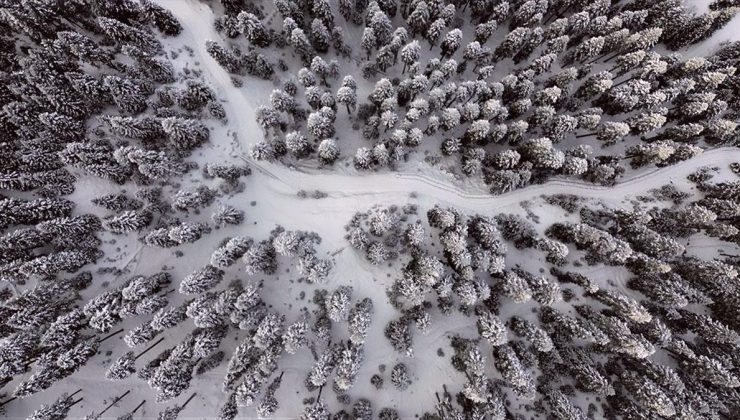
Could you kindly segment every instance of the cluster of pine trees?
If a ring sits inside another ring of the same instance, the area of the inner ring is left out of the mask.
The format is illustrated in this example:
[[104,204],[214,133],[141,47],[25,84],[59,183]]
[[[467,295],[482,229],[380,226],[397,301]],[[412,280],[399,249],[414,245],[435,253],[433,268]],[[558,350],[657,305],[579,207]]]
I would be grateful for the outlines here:
[[[729,417],[740,407],[738,362],[740,313],[737,309],[740,259],[736,254],[705,255],[692,253],[691,239],[710,236],[726,249],[735,249],[740,242],[740,198],[737,181],[714,181],[712,170],[701,170],[689,177],[702,193],[692,201],[691,196],[669,185],[634,203],[633,209],[595,207],[586,200],[563,196],[547,198],[578,216],[579,221],[552,223],[540,235],[534,223],[514,214],[469,217],[453,208],[434,207],[427,212],[426,221],[401,215],[397,207],[374,209],[357,215],[348,226],[347,240],[357,249],[366,251],[371,238],[381,238],[387,231],[398,238],[393,266],[399,271],[388,295],[402,316],[389,322],[384,331],[391,345],[401,354],[414,355],[414,334],[424,334],[454,310],[474,318],[478,334],[452,334],[452,365],[464,375],[462,383],[450,378],[436,404],[423,418],[505,418],[523,409],[536,411],[558,419],[598,417],[615,418],[640,418]],[[504,261],[515,248],[537,262],[524,267]],[[607,276],[587,274],[592,266],[613,267]],[[612,282],[610,276],[624,276],[626,289]],[[438,241],[429,241],[428,229],[439,232]],[[539,256],[526,248],[542,251]]]
[[[3,194],[0,199],[3,252],[0,258],[0,272],[3,279],[18,285],[32,278],[72,272],[99,259],[97,232],[105,230],[118,234],[141,230],[160,219],[161,209],[149,193],[136,200],[118,191],[114,184],[155,184],[183,174],[190,168],[181,159],[209,138],[209,130],[199,121],[201,117],[223,118],[223,109],[210,88],[195,79],[179,82],[172,65],[163,55],[163,49],[158,37],[180,34],[181,26],[169,11],[151,2],[94,0],[57,2],[35,1],[2,3],[1,12],[3,55],[1,74],[4,81],[0,110],[3,136],[0,181]],[[99,179],[113,193],[95,199],[94,203],[113,212],[102,220],[94,214],[74,214],[74,203],[61,198],[74,192],[76,179],[90,175]],[[169,241],[187,242],[194,240],[192,232],[174,232]]]
[[[110,346],[113,356],[104,374],[109,381],[144,380],[153,392],[150,404],[173,403],[159,412],[159,420],[175,420],[197,394],[185,395],[206,374],[225,364],[219,419],[231,420],[246,412],[268,417],[279,411],[283,356],[310,352],[312,362],[300,372],[305,390],[303,420],[401,418],[395,408],[379,407],[353,393],[366,363],[370,328],[380,328],[398,355],[387,376],[399,396],[415,386],[414,341],[453,314],[470,318],[471,333],[451,336],[450,362],[460,375],[440,383],[435,405],[420,415],[427,419],[506,418],[530,409],[552,418],[729,418],[740,409],[740,302],[739,255],[693,253],[692,239],[709,237],[731,250],[740,245],[740,182],[714,180],[711,170],[691,174],[695,194],[666,189],[656,198],[618,209],[560,196],[549,199],[578,216],[544,227],[517,214],[469,214],[453,207],[379,206],[357,215],[347,224],[347,240],[374,268],[392,271],[386,302],[374,301],[344,282],[327,285],[334,261],[318,252],[321,239],[316,233],[277,227],[260,241],[232,230],[249,216],[222,199],[241,190],[249,168],[219,161],[205,164],[196,187],[177,183],[198,165],[186,160],[212,137],[207,121],[225,121],[226,113],[213,90],[192,71],[176,72],[160,39],[183,31],[173,14],[150,0],[0,0],[0,281],[0,407],[46,391],[72,377]],[[279,85],[255,114],[265,136],[252,147],[252,158],[273,161],[315,160],[326,168],[345,157],[360,171],[394,167],[415,150],[433,153],[429,160],[453,162],[462,174],[482,178],[494,194],[505,192],[561,174],[610,185],[624,172],[623,159],[633,167],[668,165],[692,158],[705,148],[737,144],[739,42],[725,45],[706,58],[659,53],[663,46],[674,51],[708,38],[737,13],[732,1],[715,1],[706,14],[695,15],[677,0],[638,0],[633,2],[381,0],[377,1],[275,0],[266,6],[246,0],[221,0],[210,5],[222,13],[214,23],[229,45],[208,41],[205,50],[230,73],[276,81]],[[110,269],[82,271],[103,261],[103,240],[134,238],[146,250],[178,253],[220,228],[231,232],[191,274],[175,279],[167,270],[134,277],[118,266],[114,284],[102,286],[96,277]],[[264,295],[265,282],[274,280],[282,267],[292,266],[313,294],[299,314],[285,314]],[[28,419],[65,419],[85,396],[85,389],[52,395]],[[82,213],[70,199],[80,179],[94,179],[104,192]],[[132,391],[127,391],[85,418],[97,420]],[[127,404],[121,419],[131,419],[147,402]],[[351,143],[347,119],[367,145]],[[623,288],[590,268],[626,279]],[[394,311],[379,324],[372,316],[380,309]],[[380,390],[385,380],[377,374],[369,381]],[[348,44],[350,30],[360,45]],[[277,59],[276,48],[291,53]]]
[[[0,331],[0,383],[4,389],[2,405],[39,393],[72,375],[99,353],[102,343],[121,334],[122,330],[103,336],[124,319],[152,315],[160,321],[158,328],[135,331],[124,336],[127,344],[142,343],[172,325],[180,312],[170,313],[167,285],[172,281],[167,273],[129,278],[88,301],[80,300],[82,291],[93,283],[99,290],[101,281],[89,272],[73,273],[102,259],[102,234],[136,235],[145,230],[142,240],[146,245],[166,247],[195,242],[212,227],[182,220],[188,212],[209,205],[217,194],[235,189],[248,169],[218,163],[204,168],[204,177],[218,179],[216,189],[202,188],[170,194],[168,182],[194,168],[183,159],[208,140],[211,133],[201,119],[224,120],[225,112],[211,88],[191,74],[176,74],[159,38],[178,35],[183,28],[171,12],[149,0],[80,0],[60,1],[0,1],[0,77],[3,81],[0,98],[0,132],[0,279],[11,286],[3,289],[0,310],[5,315]],[[92,200],[92,212],[80,214],[66,197],[74,192],[79,178],[93,178],[104,194]],[[66,394],[35,411],[29,419],[63,419],[80,400]],[[243,220],[243,213],[224,204],[213,215],[214,225],[237,224]],[[127,353],[110,372],[111,379],[127,376],[137,355]],[[206,354],[220,332],[197,330],[192,339]],[[159,394],[172,397],[176,386],[163,384]],[[87,416],[99,419],[103,412]]]
[[[222,46],[210,53],[230,72],[243,73],[242,68],[272,66],[285,72],[250,71],[277,80],[283,84],[256,113],[266,137],[253,145],[252,156],[260,161],[314,159],[321,165],[332,165],[339,157],[350,158],[359,170],[394,167],[416,149],[438,152],[455,163],[463,174],[482,178],[494,194],[507,192],[560,174],[602,184],[613,184],[625,170],[621,160],[628,159],[632,167],[674,164],[700,154],[704,148],[736,143],[738,43],[727,45],[707,58],[658,53],[655,48],[659,43],[674,51],[708,38],[736,15],[737,7],[716,2],[712,11],[697,16],[678,0],[619,3],[527,0],[514,2],[487,0],[465,1],[341,1],[334,7],[327,0],[277,1],[273,3],[283,20],[267,19],[259,8],[237,1],[229,2],[215,24],[234,51]],[[336,131],[336,120],[347,117],[361,133],[368,145],[359,145]],[[266,51],[285,47],[305,67],[297,68],[285,60],[264,64]],[[342,25],[358,26],[363,32],[358,45],[348,45]],[[611,146],[630,139],[627,149]]]

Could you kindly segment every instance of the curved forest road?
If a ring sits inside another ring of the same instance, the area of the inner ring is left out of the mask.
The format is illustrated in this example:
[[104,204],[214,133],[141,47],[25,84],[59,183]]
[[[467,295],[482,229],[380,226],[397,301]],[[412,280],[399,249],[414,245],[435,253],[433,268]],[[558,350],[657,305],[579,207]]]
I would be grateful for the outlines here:
[[740,161],[740,148],[727,147],[708,150],[698,157],[664,168],[644,168],[623,179],[616,185],[607,187],[572,179],[556,178],[542,184],[531,186],[501,195],[494,196],[478,191],[467,191],[451,182],[423,174],[396,172],[387,172],[352,175],[315,170],[306,172],[252,159],[246,153],[247,146],[262,136],[262,129],[254,120],[256,105],[247,99],[251,86],[239,88],[233,86],[231,76],[206,52],[205,41],[210,40],[225,43],[213,26],[214,17],[210,6],[197,0],[157,0],[160,4],[172,10],[183,26],[183,32],[178,38],[193,50],[196,60],[201,64],[207,78],[213,83],[218,95],[225,100],[224,105],[231,128],[236,131],[242,149],[239,156],[265,177],[258,182],[267,183],[270,190],[283,191],[286,185],[295,192],[299,190],[318,190],[328,194],[327,200],[337,201],[362,199],[366,208],[379,203],[386,203],[390,197],[407,197],[411,192],[433,202],[445,202],[472,210],[490,210],[514,204],[546,194],[569,194],[612,201],[621,201],[625,197],[659,187],[672,181],[685,182],[686,176],[703,166],[726,166],[733,162]]

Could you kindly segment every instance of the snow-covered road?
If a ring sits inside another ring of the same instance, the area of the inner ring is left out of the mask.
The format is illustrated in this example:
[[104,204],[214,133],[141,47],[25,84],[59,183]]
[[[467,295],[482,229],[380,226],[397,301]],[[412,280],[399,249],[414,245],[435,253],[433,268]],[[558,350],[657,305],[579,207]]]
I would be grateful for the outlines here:
[[270,171],[281,181],[297,189],[318,190],[328,193],[331,198],[354,197],[362,195],[408,193],[437,197],[442,201],[460,203],[467,207],[494,206],[504,203],[518,202],[544,194],[572,194],[587,197],[608,199],[617,196],[631,195],[659,187],[675,179],[681,180],[698,168],[706,166],[726,166],[733,162],[740,160],[740,149],[732,147],[712,149],[689,161],[685,161],[668,167],[647,169],[637,173],[613,186],[602,186],[578,180],[556,178],[542,184],[534,185],[505,194],[494,196],[484,193],[470,192],[452,183],[423,174],[384,172],[359,176],[325,173],[313,173],[309,174],[270,164]]

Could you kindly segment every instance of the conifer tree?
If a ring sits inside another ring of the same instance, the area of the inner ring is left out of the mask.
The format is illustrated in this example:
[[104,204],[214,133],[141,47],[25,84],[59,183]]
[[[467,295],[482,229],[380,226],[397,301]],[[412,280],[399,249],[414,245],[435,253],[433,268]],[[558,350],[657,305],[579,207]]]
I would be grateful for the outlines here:
[[28,418],[34,420],[49,420],[62,419],[67,417],[69,412],[73,406],[77,404],[83,400],[84,398],[74,399],[74,396],[82,390],[79,390],[71,394],[63,394],[53,403],[49,405],[42,405],[40,409],[34,411],[34,413]]
[[166,35],[173,36],[179,35],[182,30],[182,26],[172,13],[172,12],[154,3],[150,0],[141,0],[141,14],[147,21],[157,27],[159,31]]
[[265,27],[258,17],[251,13],[243,11],[237,15],[237,19],[240,31],[252,45],[259,47],[267,47],[270,43],[270,36]]
[[160,43],[151,33],[129,25],[118,20],[101,16],[97,18],[97,23],[101,30],[109,37],[118,43],[122,45],[129,43],[134,45],[147,51],[151,51],[155,52],[159,51],[162,47]]
[[446,34],[442,41],[440,45],[442,52],[442,57],[448,58],[452,56],[455,52],[461,46],[462,38],[462,32],[458,29],[453,29]]

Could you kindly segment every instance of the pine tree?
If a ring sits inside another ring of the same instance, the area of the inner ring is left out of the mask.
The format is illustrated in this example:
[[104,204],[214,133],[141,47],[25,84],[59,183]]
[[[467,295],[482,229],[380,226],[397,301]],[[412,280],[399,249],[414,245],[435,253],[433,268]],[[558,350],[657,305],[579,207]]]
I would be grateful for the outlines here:
[[332,37],[329,31],[322,20],[318,19],[314,19],[311,24],[311,28],[310,37],[312,41],[312,44],[316,51],[322,53],[326,53],[331,45]]
[[329,376],[332,373],[336,366],[338,356],[342,349],[341,344],[336,344],[324,351],[313,366],[307,378],[307,384],[311,390],[322,386],[326,384]]
[[271,41],[268,31],[258,17],[251,13],[243,11],[237,15],[237,19],[240,31],[252,45],[259,47],[268,47]]
[[364,358],[364,351],[362,346],[357,346],[351,343],[347,343],[345,347],[339,352],[336,363],[336,372],[334,380],[334,388],[340,392],[344,392],[352,388],[355,382]]
[[228,225],[226,224],[236,225],[240,224],[244,219],[244,212],[233,207],[228,205],[221,205],[215,213],[213,213],[211,217],[215,224],[221,226]]
[[355,109],[357,102],[357,95],[355,81],[350,76],[346,76],[343,82],[343,86],[338,89],[336,95],[336,99],[337,103],[346,105],[348,115]]
[[330,420],[331,414],[328,409],[324,400],[319,398],[314,405],[310,405],[305,408],[304,411],[300,417],[300,420]]
[[330,107],[322,107],[319,111],[313,112],[308,116],[307,126],[309,133],[317,139],[323,139],[332,137],[335,132],[334,122],[335,118],[335,113]]
[[89,361],[97,352],[99,348],[100,342],[97,338],[93,338],[81,342],[62,352],[58,357],[56,361],[56,365],[63,370],[73,372],[77,370]]
[[97,23],[101,30],[109,37],[118,43],[124,45],[128,43],[136,46],[144,50],[149,51],[156,52],[162,49],[160,42],[150,33],[126,24],[118,20],[101,16],[97,18]]
[[408,369],[406,365],[402,363],[397,363],[393,368],[391,372],[391,381],[396,388],[402,391],[406,390],[411,383],[411,380],[408,375]]
[[509,326],[515,335],[528,339],[536,350],[542,352],[550,352],[553,348],[553,344],[552,340],[545,330],[538,327],[533,323],[517,316],[516,316],[509,319]]
[[366,169],[364,170],[370,169],[373,162],[373,158],[370,149],[365,147],[361,147],[357,149],[357,150],[354,156],[353,161],[355,168],[360,169]]
[[368,298],[366,298],[359,302],[350,310],[348,320],[348,328],[350,336],[349,338],[351,342],[357,345],[361,345],[365,340],[372,319],[373,307],[372,301]]
[[681,361],[681,368],[693,378],[700,380],[706,381],[719,387],[725,387],[734,388],[740,386],[740,380],[718,360],[702,355],[689,357]]
[[308,156],[312,151],[312,146],[305,137],[298,132],[293,131],[287,134],[285,138],[285,142],[287,150],[297,158],[302,158]]
[[127,346],[132,347],[130,348],[136,347],[148,342],[154,338],[159,332],[152,327],[150,323],[147,322],[140,325],[134,329],[130,331],[123,337],[123,341],[125,341]]
[[121,380],[126,378],[136,372],[136,368],[134,364],[136,360],[152,349],[165,338],[162,338],[146,349],[137,355],[130,351],[118,358],[107,370],[105,375],[108,380]]
[[158,120],[150,117],[132,117],[114,116],[110,115],[101,117],[102,121],[106,123],[111,131],[115,134],[135,139],[139,139],[145,141],[150,141],[162,137],[164,134]]
[[494,346],[498,346],[504,344],[508,341],[506,334],[506,328],[502,321],[494,314],[486,310],[481,310],[478,316],[477,326],[480,336],[487,340]]
[[201,269],[197,270],[190,275],[184,278],[180,285],[180,293],[193,295],[202,293],[216,286],[222,279],[224,273],[220,270],[212,265],[208,264]]
[[530,375],[525,369],[517,355],[508,344],[504,344],[493,349],[494,361],[494,365],[501,374],[505,381],[511,385],[517,395],[523,398],[530,399],[534,397],[534,383]]
[[462,38],[462,32],[458,29],[453,29],[446,34],[441,43],[440,47],[442,51],[441,55],[446,58],[451,57],[455,52],[461,46]]
[[519,27],[509,32],[499,46],[495,49],[493,57],[497,62],[513,55],[522,47],[529,36],[530,32],[528,28]]
[[[136,301],[143,299],[160,290],[161,286],[170,282],[167,275],[162,277],[158,276],[137,276],[129,279],[121,290],[121,295],[125,300]],[[164,280],[160,284],[160,278]]]
[[630,128],[627,123],[607,121],[600,124],[597,128],[597,139],[602,142],[607,146],[615,144],[619,140],[620,140],[629,133]]
[[572,52],[570,58],[572,61],[583,62],[599,55],[603,50],[605,42],[605,38],[600,36],[596,36],[587,39],[578,45]]
[[406,72],[407,66],[410,66],[419,59],[420,51],[420,46],[418,41],[414,40],[403,47],[400,52],[401,56],[404,66],[402,70],[402,74]]
[[669,417],[676,414],[676,409],[670,397],[656,384],[651,380],[634,372],[626,372],[621,375],[622,382],[640,404],[656,414]]
[[366,27],[363,32],[361,44],[362,49],[364,50],[366,54],[368,59],[372,56],[372,51],[376,48],[378,44],[378,40],[376,35],[374,29],[369,27]]
[[257,413],[262,417],[268,417],[272,415],[277,410],[278,406],[278,401],[275,397],[275,393],[281,384],[283,373],[282,373],[274,379],[268,386],[266,390],[265,394],[260,402],[256,408]]
[[52,322],[41,337],[40,344],[45,347],[52,348],[56,347],[61,348],[67,347],[74,343],[79,336],[80,331],[85,327],[86,317],[81,309],[75,309],[67,313],[59,315],[53,323]]
[[149,385],[158,391],[157,400],[159,402],[167,401],[178,396],[190,386],[191,377],[196,360],[192,359],[193,349],[190,342],[187,340],[175,347],[169,357],[163,361],[148,381]]
[[[163,152],[147,151],[129,146],[118,148],[113,154],[114,159],[120,166],[135,168],[144,179],[164,180],[176,175],[181,175],[186,172],[186,167],[181,163],[169,157]],[[111,175],[107,173],[100,176],[117,179],[117,175]],[[87,168],[92,169],[98,169],[97,168]]]
[[234,420],[238,414],[238,408],[236,403],[235,394],[231,393],[224,404],[220,406],[218,413],[218,420]]
[[206,41],[206,50],[213,59],[226,70],[232,73],[242,73],[243,69],[243,64],[241,59],[234,53],[226,49],[217,43],[211,40]]
[[430,13],[428,4],[424,1],[418,1],[414,9],[408,16],[406,20],[411,30],[412,37],[414,37],[416,33],[424,32],[429,26]]
[[555,390],[547,392],[545,399],[550,406],[551,414],[558,420],[586,420],[586,415],[582,412],[580,408],[574,405],[568,399],[562,392]]
[[182,27],[179,22],[170,11],[154,3],[150,0],[141,0],[141,14],[149,23],[155,25],[160,32],[166,35],[173,36],[179,35],[182,30]]
[[340,286],[330,296],[327,304],[328,308],[328,315],[330,319],[336,322],[340,322],[346,320],[349,313],[352,293],[352,288],[349,286]]
[[122,48],[122,52],[130,57],[135,61],[137,69],[143,76],[156,82],[163,83],[171,83],[175,81],[174,70],[171,64],[167,61],[159,59],[148,53],[130,45],[127,45]]
[[629,118],[626,122],[631,127],[632,131],[638,134],[645,134],[651,131],[657,130],[665,124],[667,120],[665,116],[659,113],[642,113]]
[[576,97],[583,99],[591,98],[599,95],[607,91],[613,86],[612,75],[609,71],[602,71],[589,76],[579,88],[576,92]]
[[385,334],[396,351],[403,353],[410,356],[413,355],[413,349],[411,348],[412,340],[410,329],[408,323],[402,319],[389,322],[385,330]]
[[111,64],[112,60],[111,54],[107,51],[101,48],[92,40],[84,35],[74,31],[62,31],[57,34],[58,42],[60,46],[75,56],[94,65],[105,64]]
[[352,413],[353,418],[360,420],[372,420],[372,406],[369,400],[365,399],[359,399],[353,404]]
[[530,273],[520,272],[520,275],[526,279],[532,291],[533,298],[542,305],[551,305],[561,300],[561,293],[559,285],[556,283],[551,281],[543,276],[537,276]]
[[300,319],[287,327],[285,332],[282,337],[283,344],[287,353],[291,354],[295,354],[297,351],[308,343],[308,338],[305,336],[309,328],[306,315]]
[[180,412],[183,411],[186,406],[196,395],[194,392],[182,405],[175,405],[172,407],[167,407],[162,411],[158,413],[157,420],[176,420],[178,417]]
[[72,397],[82,390],[79,390],[71,394],[63,394],[53,403],[49,405],[42,404],[42,407],[34,412],[28,419],[33,420],[54,420],[67,418],[69,412],[72,407],[82,401],[83,398],[76,400]]
[[308,38],[305,34],[303,30],[299,28],[294,28],[291,33],[289,40],[290,43],[294,48],[297,54],[301,57],[302,61],[306,64],[310,63],[310,59],[315,55],[314,49],[311,44]]
[[447,25],[444,19],[440,18],[433,21],[432,23],[425,27],[425,35],[430,44],[430,51],[434,47],[441,36],[443,32]]
[[103,84],[110,93],[115,103],[120,110],[127,113],[136,114],[143,112],[147,107],[145,93],[141,84],[126,78],[122,78],[114,75],[108,75],[103,77]]
[[183,151],[188,151],[198,146],[209,138],[209,134],[208,129],[202,124],[196,120],[173,117],[169,117],[161,121],[163,131],[175,149]]
[[269,313],[260,323],[252,339],[256,347],[264,349],[267,348],[279,340],[283,333],[284,327],[284,316],[273,313]]
[[247,252],[253,243],[252,238],[240,237],[235,237],[228,240],[225,244],[214,251],[210,260],[212,266],[220,269],[224,269],[232,265]]
[[738,334],[726,325],[708,315],[702,315],[687,311],[680,311],[681,316],[685,319],[691,329],[693,330],[704,339],[709,342],[716,343],[725,343],[729,344],[737,342]]

